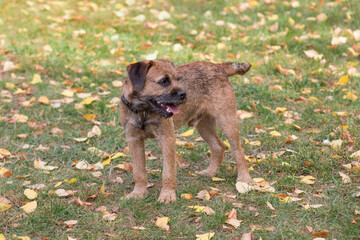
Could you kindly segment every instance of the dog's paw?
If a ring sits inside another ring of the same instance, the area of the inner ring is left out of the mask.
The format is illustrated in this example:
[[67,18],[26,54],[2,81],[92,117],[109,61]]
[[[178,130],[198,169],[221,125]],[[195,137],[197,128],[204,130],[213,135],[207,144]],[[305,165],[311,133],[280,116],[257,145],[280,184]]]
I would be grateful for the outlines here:
[[248,174],[243,174],[238,176],[236,181],[239,182],[252,183],[253,181],[250,175],[247,173]]
[[143,189],[145,190],[134,190],[125,197],[126,200],[132,199],[141,198],[145,197],[148,193],[147,189]]
[[176,200],[176,195],[175,190],[169,189],[165,190],[162,190],[158,199],[159,202],[164,203],[168,203],[175,202]]
[[207,168],[207,169],[200,171],[196,171],[196,174],[204,176],[213,177],[215,177],[217,172],[217,170],[215,170]]

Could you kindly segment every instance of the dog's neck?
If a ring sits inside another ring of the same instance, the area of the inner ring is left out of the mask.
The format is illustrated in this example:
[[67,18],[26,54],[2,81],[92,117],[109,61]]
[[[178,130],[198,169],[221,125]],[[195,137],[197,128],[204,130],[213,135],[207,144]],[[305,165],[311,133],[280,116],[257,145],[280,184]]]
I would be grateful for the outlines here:
[[135,113],[137,112],[136,110],[129,101],[128,102],[123,94],[121,97],[121,99],[122,101],[127,108],[131,111]]
[[121,98],[122,101],[127,108],[132,112],[136,114],[140,114],[145,117],[146,116],[148,111],[147,110],[146,108],[141,107],[141,105],[137,106],[135,106],[130,102],[127,100],[126,99],[124,95],[122,95]]

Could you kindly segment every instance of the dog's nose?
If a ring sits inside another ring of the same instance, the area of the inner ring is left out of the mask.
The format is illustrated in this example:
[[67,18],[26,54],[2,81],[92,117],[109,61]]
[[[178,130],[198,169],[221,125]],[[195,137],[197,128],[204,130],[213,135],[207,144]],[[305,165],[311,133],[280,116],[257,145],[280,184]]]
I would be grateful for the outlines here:
[[182,100],[184,100],[186,97],[186,92],[184,91],[178,91],[177,94],[181,99]]

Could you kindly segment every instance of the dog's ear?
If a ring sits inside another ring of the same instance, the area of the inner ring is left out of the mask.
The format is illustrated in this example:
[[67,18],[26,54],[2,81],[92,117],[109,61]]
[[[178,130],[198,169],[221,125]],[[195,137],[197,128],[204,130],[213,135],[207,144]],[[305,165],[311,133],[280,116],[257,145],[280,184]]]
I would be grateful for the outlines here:
[[141,61],[127,66],[128,75],[131,82],[135,91],[138,92],[142,90],[145,84],[146,75],[153,64],[153,61]]

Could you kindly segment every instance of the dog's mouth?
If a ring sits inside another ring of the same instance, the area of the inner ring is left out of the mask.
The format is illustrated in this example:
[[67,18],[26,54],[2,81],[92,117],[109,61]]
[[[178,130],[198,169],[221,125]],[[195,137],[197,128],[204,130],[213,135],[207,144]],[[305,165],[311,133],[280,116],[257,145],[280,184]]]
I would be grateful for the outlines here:
[[158,112],[161,115],[167,118],[171,117],[174,114],[178,114],[179,112],[179,110],[177,106],[173,103],[168,103],[159,101],[155,99],[154,99],[149,100],[149,101],[154,110]]

